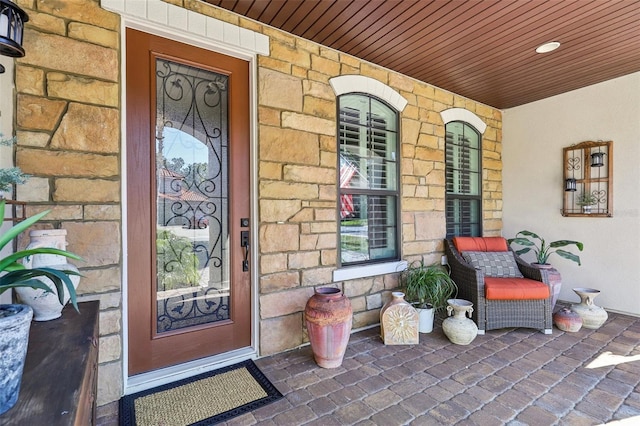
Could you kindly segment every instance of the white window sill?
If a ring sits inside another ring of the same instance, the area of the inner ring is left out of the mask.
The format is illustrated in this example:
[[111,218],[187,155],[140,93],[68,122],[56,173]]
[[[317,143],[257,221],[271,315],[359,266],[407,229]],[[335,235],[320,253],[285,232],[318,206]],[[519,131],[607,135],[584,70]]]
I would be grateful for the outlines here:
[[336,282],[349,280],[392,273],[401,272],[407,268],[407,261],[398,261],[394,262],[349,267],[335,270],[333,273],[333,281]]

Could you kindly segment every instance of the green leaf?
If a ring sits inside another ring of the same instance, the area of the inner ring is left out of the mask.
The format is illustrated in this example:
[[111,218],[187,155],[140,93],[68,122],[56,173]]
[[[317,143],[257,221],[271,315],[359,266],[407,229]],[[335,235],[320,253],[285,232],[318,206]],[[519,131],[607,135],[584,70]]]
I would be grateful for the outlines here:
[[570,252],[560,249],[559,249],[555,251],[555,254],[559,255],[559,256],[564,258],[575,262],[579,265],[581,265],[580,257]]
[[525,246],[535,246],[535,243],[525,238],[519,238],[518,237],[508,240],[508,242],[509,244],[514,243]]
[[52,292],[49,286],[40,281],[35,279],[27,280],[16,280],[16,277],[10,277],[8,282],[3,282],[6,275],[0,278],[0,294],[8,290],[13,288],[24,287],[30,287],[35,289],[39,289],[43,290],[47,292]]
[[20,259],[30,256],[40,254],[48,254],[59,255],[67,257],[76,260],[82,260],[82,258],[74,254],[64,250],[53,248],[42,247],[20,251],[11,254],[0,260],[0,271],[4,271],[7,265],[15,262]]
[[530,231],[524,230],[519,232],[516,235],[516,237],[521,234],[525,236],[529,236],[533,238],[535,238],[542,241],[542,238],[540,237],[536,234]]
[[[0,250],[4,247],[17,236],[50,212],[50,210],[46,210],[19,223],[15,225],[11,228],[4,234],[0,238]],[[0,216],[4,217],[5,202],[4,200],[0,202]]]
[[526,253],[532,250],[531,248],[522,248],[524,249],[520,249],[516,251],[516,254],[521,255]]
[[7,288],[26,287],[39,288],[51,292],[50,288],[45,284],[36,279],[40,277],[47,278],[51,281],[56,288],[59,302],[62,304],[64,303],[64,287],[70,295],[70,300],[76,310],[78,310],[76,292],[69,275],[81,275],[73,271],[61,271],[51,268],[42,267],[44,268],[26,269],[15,271],[6,274],[0,278],[0,287],[4,292]]
[[583,249],[583,243],[577,241],[567,240],[561,240],[550,243],[550,247],[554,248],[567,246],[568,245],[576,245],[579,250],[582,251]]

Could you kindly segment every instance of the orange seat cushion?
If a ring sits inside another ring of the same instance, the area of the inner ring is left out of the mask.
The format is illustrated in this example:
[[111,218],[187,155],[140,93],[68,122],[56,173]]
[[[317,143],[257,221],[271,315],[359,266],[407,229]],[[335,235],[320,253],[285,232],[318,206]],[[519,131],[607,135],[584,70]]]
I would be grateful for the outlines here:
[[485,298],[491,300],[517,300],[540,299],[545,299],[549,298],[550,292],[548,286],[542,282],[525,278],[503,278],[485,277]]
[[506,239],[502,237],[453,237],[453,243],[459,252],[468,251],[508,251],[508,245]]

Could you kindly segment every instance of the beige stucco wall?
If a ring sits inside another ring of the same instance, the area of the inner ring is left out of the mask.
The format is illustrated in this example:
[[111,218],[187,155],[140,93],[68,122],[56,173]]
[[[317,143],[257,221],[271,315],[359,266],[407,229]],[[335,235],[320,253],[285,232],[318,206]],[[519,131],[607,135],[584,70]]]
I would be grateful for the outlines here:
[[[379,309],[398,284],[398,273],[333,283],[331,277],[337,266],[337,180],[336,99],[328,80],[339,75],[362,75],[376,79],[399,92],[409,103],[401,114],[402,259],[439,262],[445,230],[444,207],[444,126],[439,112],[453,107],[466,108],[482,119],[488,126],[483,136],[484,234],[499,235],[502,228],[502,112],[450,93],[199,2],[173,0],[169,2],[269,36],[271,55],[258,57],[256,96],[257,102],[257,166],[258,216],[252,224],[258,228],[259,255],[253,266],[258,269],[259,337],[260,356],[294,348],[306,342],[303,320],[303,308],[315,285],[337,285],[350,297],[354,310],[354,328],[377,324]],[[99,391],[99,405],[117,400],[122,392],[122,284],[121,185],[121,48],[119,17],[100,8],[97,1],[54,2],[26,0],[18,2],[31,16],[25,32],[26,56],[16,62],[17,109],[16,126],[19,142],[16,162],[34,177],[18,190],[18,198],[30,202],[30,213],[53,207],[43,226],[63,227],[69,230],[69,249],[85,258],[85,263],[79,264],[84,276],[78,289],[84,299],[101,300]]]
[[[504,111],[503,149],[504,215],[504,236],[511,237],[518,231],[525,229],[535,232],[550,241],[561,239],[570,239],[584,242],[584,252],[573,251],[581,256],[582,266],[553,255],[549,260],[562,274],[563,287],[559,298],[576,303],[580,299],[571,289],[575,287],[593,287],[602,291],[595,303],[609,309],[640,315],[640,193],[637,188],[640,183],[640,145],[638,137],[640,133],[640,72],[557,96]],[[563,148],[587,140],[613,140],[613,218],[577,217],[563,217],[560,213],[563,197]]]

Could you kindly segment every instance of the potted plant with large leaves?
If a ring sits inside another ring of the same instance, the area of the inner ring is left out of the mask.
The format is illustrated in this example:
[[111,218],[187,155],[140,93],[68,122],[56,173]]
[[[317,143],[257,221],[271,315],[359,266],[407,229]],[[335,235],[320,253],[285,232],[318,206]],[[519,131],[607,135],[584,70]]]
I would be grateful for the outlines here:
[[552,254],[556,254],[561,257],[575,262],[579,265],[581,265],[580,257],[572,252],[565,250],[559,248],[562,247],[575,245],[579,251],[583,251],[583,243],[571,240],[559,240],[548,243],[540,236],[530,231],[524,230],[517,233],[515,237],[507,240],[509,244],[517,244],[524,247],[515,251],[519,256],[532,250],[536,257],[536,263],[540,265],[549,265],[548,259]]
[[[5,304],[0,306],[0,348],[2,349],[0,367],[0,414],[6,412],[17,402],[27,348],[29,330],[33,312],[30,306],[19,304]],[[27,268],[19,261],[27,257],[39,254],[46,254],[59,255],[74,259],[81,260],[79,256],[61,249],[40,247],[32,249],[19,251],[0,258],[0,295],[8,290],[23,287],[37,288],[49,292],[53,291],[48,285],[38,279],[43,277],[51,281],[55,287],[60,303],[64,304],[65,288],[72,304],[78,310],[75,288],[69,276],[78,274],[74,271],[62,271],[50,268]],[[17,224],[0,236],[0,250],[20,234],[46,215],[50,211],[44,211]],[[0,218],[4,218],[5,200],[0,200]]]
[[435,311],[440,310],[447,306],[447,300],[457,294],[457,286],[450,276],[447,270],[441,265],[437,264],[427,265],[422,261],[412,263],[401,275],[401,282],[405,292],[406,300],[413,305],[418,311],[420,319],[419,331],[422,333],[428,333],[432,331]]
[[554,308],[560,293],[561,287],[561,278],[560,273],[551,266],[548,262],[549,257],[554,254],[577,263],[580,267],[581,261],[579,256],[567,250],[561,249],[561,247],[571,246],[575,246],[579,251],[583,251],[583,243],[572,240],[559,240],[547,243],[545,239],[530,231],[524,230],[517,233],[514,238],[508,239],[508,243],[523,246],[523,248],[516,250],[516,254],[521,255],[532,251],[536,257],[536,261],[531,265],[541,268],[550,270],[549,276],[552,295],[551,307]]

